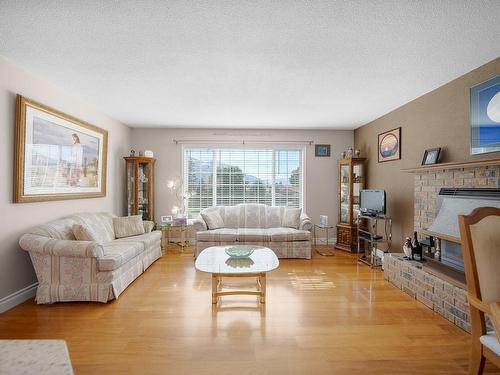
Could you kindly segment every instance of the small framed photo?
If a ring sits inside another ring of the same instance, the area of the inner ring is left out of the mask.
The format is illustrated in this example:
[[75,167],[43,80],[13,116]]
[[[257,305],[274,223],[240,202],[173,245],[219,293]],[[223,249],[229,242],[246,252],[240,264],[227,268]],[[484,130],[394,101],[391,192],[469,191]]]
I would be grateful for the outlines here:
[[320,215],[319,224],[320,226],[324,227],[328,226],[328,216],[326,215]]
[[316,144],[315,147],[315,156],[318,157],[330,157],[331,153],[331,145],[329,144]]
[[433,149],[429,149],[425,150],[422,162],[422,165],[429,165],[436,164],[439,162],[439,158],[441,150],[441,148],[431,148]]
[[173,217],[171,215],[167,215],[165,216],[161,216],[161,224],[168,224],[172,222],[173,221]]

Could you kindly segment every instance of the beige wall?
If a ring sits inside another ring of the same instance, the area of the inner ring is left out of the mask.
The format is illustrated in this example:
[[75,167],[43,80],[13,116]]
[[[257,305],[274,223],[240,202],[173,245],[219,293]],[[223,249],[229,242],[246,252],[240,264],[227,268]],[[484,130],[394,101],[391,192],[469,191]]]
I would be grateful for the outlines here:
[[[373,188],[385,189],[387,193],[388,213],[394,220],[393,229],[394,245],[393,249],[399,250],[403,238],[411,234],[413,230],[413,175],[401,172],[402,168],[420,166],[425,148],[443,147],[442,162],[498,157],[500,153],[470,156],[469,109],[469,88],[500,74],[500,57],[449,83],[412,101],[372,122],[355,130],[354,135],[356,148],[360,148],[364,154],[368,156],[368,187]],[[377,134],[397,127],[402,127],[402,160],[381,163],[377,162]],[[383,95],[383,87],[380,94]]]
[[217,140],[221,141],[234,140],[270,141],[278,143],[282,141],[306,141],[311,140],[317,143],[331,144],[331,157],[314,157],[314,145],[306,146],[306,212],[310,215],[314,222],[319,222],[319,214],[327,214],[331,223],[336,223],[337,217],[337,162],[340,152],[352,146],[353,140],[353,131],[306,131],[292,130],[288,131],[280,130],[222,130],[188,129],[136,129],[132,129],[132,145],[136,151],[148,149],[153,151],[157,159],[156,166],[155,195],[156,203],[155,207],[157,220],[162,215],[170,215],[172,206],[177,205],[175,197],[166,187],[166,182],[171,179],[182,176],[181,155],[182,146],[174,144],[173,139],[202,140]]
[[[92,109],[88,105],[65,94],[46,81],[35,78],[0,58],[0,166],[1,170],[0,187],[0,297],[1,299],[37,281],[29,257],[18,245],[19,238],[28,228],[50,220],[81,211],[108,211],[122,214],[124,207],[123,173],[124,169],[122,157],[128,151],[131,132],[129,128]],[[107,190],[107,196],[102,198],[33,203],[12,203],[13,189],[13,162],[15,131],[15,97],[17,93],[60,110],[73,116],[105,129],[109,131]]]

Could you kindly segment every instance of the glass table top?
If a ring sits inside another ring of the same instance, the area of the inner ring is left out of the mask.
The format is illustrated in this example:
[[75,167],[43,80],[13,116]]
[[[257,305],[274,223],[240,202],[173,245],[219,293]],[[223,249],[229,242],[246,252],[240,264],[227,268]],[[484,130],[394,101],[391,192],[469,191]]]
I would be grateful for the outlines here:
[[218,246],[205,249],[198,255],[195,264],[196,269],[203,272],[219,274],[243,274],[269,272],[279,267],[279,260],[273,251],[267,248],[257,246],[251,255],[246,258],[232,258],[227,255],[225,251],[225,247],[234,247],[233,246]]

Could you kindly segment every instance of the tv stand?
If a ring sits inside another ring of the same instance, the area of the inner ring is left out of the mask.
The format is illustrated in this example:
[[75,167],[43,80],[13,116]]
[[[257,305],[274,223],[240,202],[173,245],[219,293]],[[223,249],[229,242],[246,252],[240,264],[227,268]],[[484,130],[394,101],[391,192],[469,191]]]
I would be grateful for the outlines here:
[[[392,242],[392,219],[384,215],[377,215],[373,216],[364,214],[358,217],[357,237],[358,253],[363,252],[363,255],[358,258],[358,261],[368,265],[373,268],[376,267],[381,266],[380,257],[377,253],[378,251],[389,252]],[[380,249],[378,244],[383,244],[386,249]],[[379,227],[384,232],[379,234]],[[383,227],[378,225],[383,221]]]

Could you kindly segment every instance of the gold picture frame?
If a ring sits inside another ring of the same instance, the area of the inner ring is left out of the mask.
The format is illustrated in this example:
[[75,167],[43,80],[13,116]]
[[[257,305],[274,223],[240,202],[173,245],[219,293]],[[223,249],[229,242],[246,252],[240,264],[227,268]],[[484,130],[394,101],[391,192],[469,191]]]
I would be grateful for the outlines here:
[[103,197],[106,196],[107,156],[108,131],[102,129],[18,94],[16,100],[16,130],[14,164],[14,203]]

